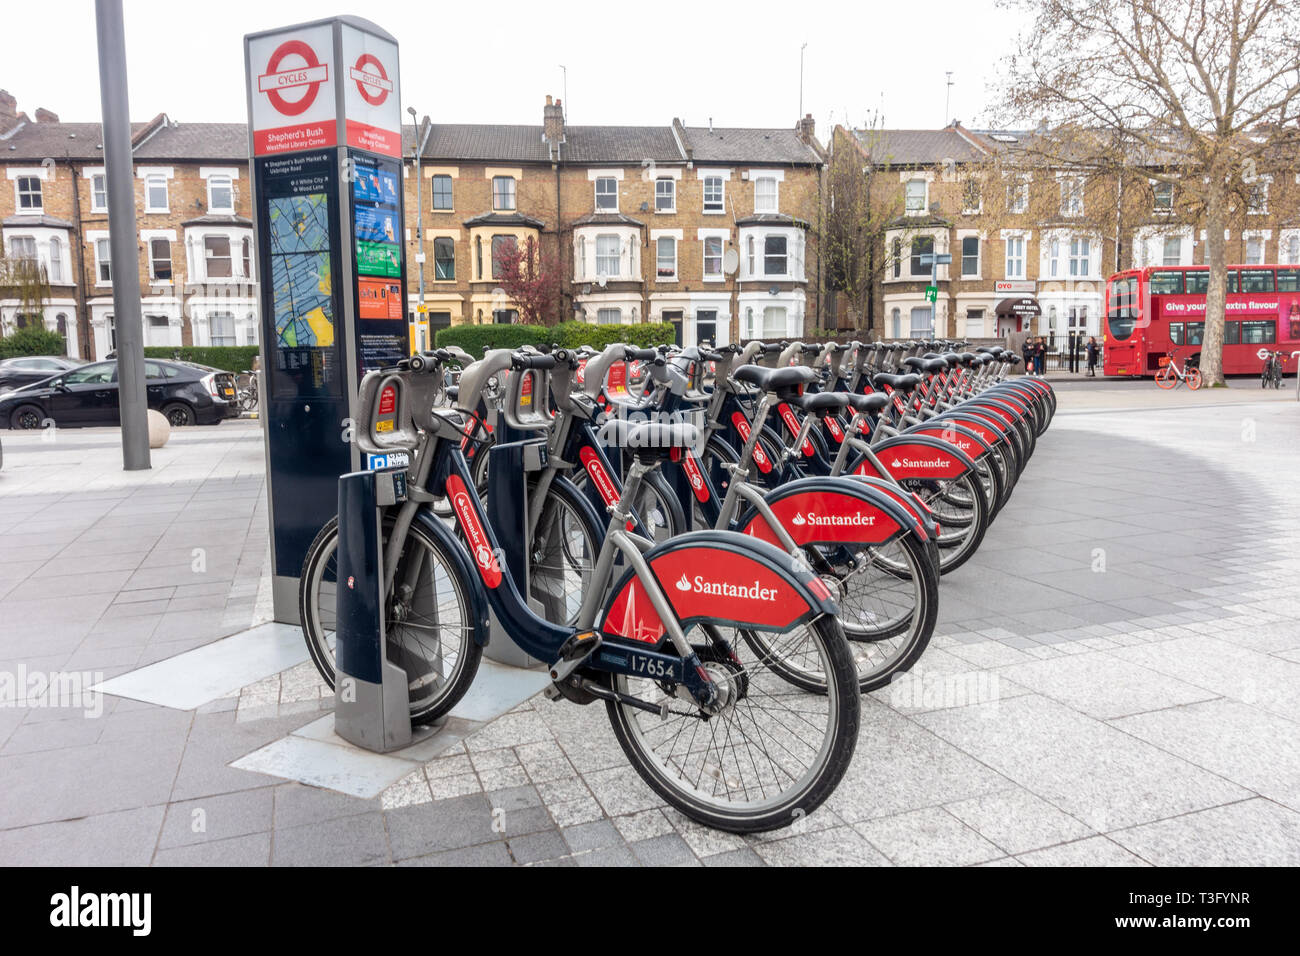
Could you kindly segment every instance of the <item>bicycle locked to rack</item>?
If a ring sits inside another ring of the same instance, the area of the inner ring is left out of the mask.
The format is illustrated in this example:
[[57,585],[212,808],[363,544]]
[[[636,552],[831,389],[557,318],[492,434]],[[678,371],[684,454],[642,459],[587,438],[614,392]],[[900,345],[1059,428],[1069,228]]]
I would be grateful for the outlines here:
[[[787,826],[825,801],[846,771],[858,735],[859,707],[856,673],[829,589],[806,565],[765,541],[731,531],[692,531],[658,543],[628,527],[644,479],[674,455],[699,443],[699,430],[688,424],[612,422],[607,435],[631,453],[619,496],[598,536],[598,550],[572,623],[549,621],[534,608],[527,580],[528,554],[540,533],[566,543],[573,529],[564,522],[540,523],[532,541],[524,534],[528,478],[519,462],[546,463],[546,437],[492,444],[485,510],[463,449],[476,441],[476,412],[484,387],[503,373],[521,384],[525,373],[547,373],[574,357],[565,349],[546,355],[496,350],[463,370],[454,406],[448,405],[443,372],[453,355],[439,349],[364,376],[358,406],[358,443],[365,454],[407,461],[404,498],[383,511],[381,606],[388,659],[405,670],[412,721],[428,722],[448,712],[468,690],[489,637],[489,609],[502,635],[547,666],[552,683],[546,696],[579,704],[604,703],[615,735],[633,767],[661,797],[694,820],[739,833]],[[324,679],[334,681],[330,610],[337,596],[338,522],[331,522],[317,535],[304,564],[299,601],[308,647]],[[794,658],[819,679],[818,694],[791,682],[781,665]],[[454,529],[434,512],[438,502],[448,503]]]

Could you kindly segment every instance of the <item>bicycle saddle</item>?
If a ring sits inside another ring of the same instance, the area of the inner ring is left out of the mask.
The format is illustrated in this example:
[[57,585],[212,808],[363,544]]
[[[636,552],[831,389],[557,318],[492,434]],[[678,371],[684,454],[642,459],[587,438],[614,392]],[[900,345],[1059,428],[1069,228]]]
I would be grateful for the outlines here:
[[733,372],[732,378],[743,383],[751,384],[766,392],[789,389],[815,381],[818,377],[814,370],[800,366],[775,368],[753,365],[745,365]]
[[810,413],[820,413],[830,410],[843,408],[848,405],[850,396],[846,393],[840,392],[822,392],[806,394],[791,399],[791,404],[795,405]]
[[872,380],[876,386],[888,386],[898,391],[909,392],[919,386],[921,379],[919,375],[913,374],[896,375],[887,373],[877,373]]
[[849,395],[849,406],[859,413],[872,414],[877,413],[889,404],[891,398],[885,393],[878,392],[866,395],[854,394]]

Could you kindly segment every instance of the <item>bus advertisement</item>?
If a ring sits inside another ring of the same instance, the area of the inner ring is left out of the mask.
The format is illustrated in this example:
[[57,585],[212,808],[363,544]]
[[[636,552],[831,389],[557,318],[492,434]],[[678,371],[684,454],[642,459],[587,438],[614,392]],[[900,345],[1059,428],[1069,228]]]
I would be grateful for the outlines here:
[[[1204,335],[1209,270],[1207,266],[1153,267],[1116,273],[1107,280],[1104,309],[1105,323],[1104,375],[1138,377],[1154,375],[1174,353],[1180,358],[1198,360]],[[1236,265],[1228,267],[1223,356],[1224,374],[1259,374],[1262,366],[1261,352],[1281,351],[1285,356],[1300,348],[1300,266]]]

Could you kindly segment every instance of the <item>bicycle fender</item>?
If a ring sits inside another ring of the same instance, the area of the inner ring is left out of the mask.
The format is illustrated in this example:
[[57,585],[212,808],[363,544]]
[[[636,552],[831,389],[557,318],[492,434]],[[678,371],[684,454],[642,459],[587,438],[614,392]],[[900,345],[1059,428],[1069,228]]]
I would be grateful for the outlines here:
[[971,411],[956,409],[939,416],[931,421],[954,421],[973,432],[982,439],[985,444],[991,447],[997,443],[1006,439],[1006,425],[1000,419],[984,415],[979,415]]
[[[974,471],[974,462],[962,451],[942,439],[916,435],[901,435],[872,446],[872,451],[894,479],[953,479],[962,477]],[[864,456],[851,470],[855,473],[870,474],[872,469],[869,459]]]
[[955,446],[974,461],[992,452],[990,445],[972,429],[951,420],[946,421],[937,418],[905,430],[903,434],[927,436],[939,439]]
[[463,544],[444,523],[436,518],[428,508],[422,508],[417,512],[413,523],[419,524],[424,531],[444,546],[447,559],[454,565],[453,570],[466,590],[470,613],[475,623],[475,642],[481,646],[486,646],[490,639],[488,602],[479,573]]
[[[868,486],[831,477],[812,477],[789,482],[764,496],[765,501],[783,528],[798,545],[843,544],[878,544],[886,542],[909,530],[919,530],[915,518],[895,500]],[[745,534],[781,546],[781,540],[758,509],[751,505],[735,526]]]
[[[653,575],[652,587],[657,585],[684,629],[698,622],[768,631],[784,632],[823,614],[838,615],[839,609],[825,584],[805,566],[797,567],[792,556],[761,540],[730,531],[700,531],[680,535],[649,550],[644,557]],[[666,631],[640,579],[629,569],[613,588],[602,613],[601,630],[606,636],[654,646],[662,640]]]

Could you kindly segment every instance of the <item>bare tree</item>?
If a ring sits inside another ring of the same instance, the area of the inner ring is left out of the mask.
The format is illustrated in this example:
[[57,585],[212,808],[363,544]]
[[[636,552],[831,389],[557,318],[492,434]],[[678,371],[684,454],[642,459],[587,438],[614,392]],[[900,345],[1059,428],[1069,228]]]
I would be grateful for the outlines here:
[[828,289],[847,298],[850,310],[857,316],[859,329],[880,331],[875,314],[876,294],[882,281],[894,267],[895,255],[887,239],[890,235],[901,240],[903,247],[909,245],[913,225],[904,219],[904,196],[896,175],[891,179],[881,174],[891,160],[879,147],[883,140],[878,118],[871,119],[860,132],[837,127],[832,138],[832,151],[827,174],[828,198],[818,212],[822,219],[822,257],[826,264]]
[[1294,167],[1300,110],[1300,0],[1002,0],[1005,6],[1021,9],[1033,20],[1005,73],[999,111],[1007,124],[1042,118],[1043,126],[1030,147],[1044,162],[1097,170],[1139,167],[1152,180],[1174,184],[1183,206],[1204,224],[1210,271],[1201,367],[1207,383],[1223,386],[1222,355],[1226,293],[1226,231],[1235,214],[1249,203],[1263,170]]

